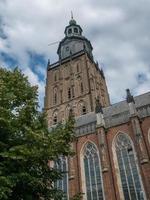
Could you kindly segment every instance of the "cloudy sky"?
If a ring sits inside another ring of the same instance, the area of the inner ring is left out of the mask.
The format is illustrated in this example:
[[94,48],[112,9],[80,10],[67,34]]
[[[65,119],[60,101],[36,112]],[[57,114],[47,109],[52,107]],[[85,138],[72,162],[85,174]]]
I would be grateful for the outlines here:
[[0,0],[0,66],[7,68],[13,68],[18,65],[27,76],[28,76],[31,83],[39,86],[39,97],[41,108],[43,104],[47,59],[50,59],[54,63],[58,58],[56,53],[58,44],[48,46],[48,44],[61,40],[64,36],[64,30],[70,19],[70,12],[73,11],[77,23],[80,24],[83,29],[83,33],[92,43],[94,50],[93,49],[94,58],[100,63],[104,70],[112,103],[125,99],[125,89],[129,87],[135,96],[150,90],[150,4],[150,0],[129,0],[125,1],[117,0]]

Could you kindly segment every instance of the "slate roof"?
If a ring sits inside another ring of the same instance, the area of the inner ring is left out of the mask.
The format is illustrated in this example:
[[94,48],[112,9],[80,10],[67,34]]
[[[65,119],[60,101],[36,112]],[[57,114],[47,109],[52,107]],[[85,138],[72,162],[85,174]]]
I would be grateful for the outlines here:
[[[114,104],[108,107],[104,108],[103,107],[104,119],[106,124],[106,128],[108,128],[121,124],[128,122],[130,117],[128,104],[126,101],[126,100]],[[89,131],[94,132],[94,127],[96,127],[96,116],[95,112],[91,112],[84,115],[76,118],[76,131],[77,135],[81,135],[89,133]],[[134,97],[135,103],[135,105],[137,109],[139,117],[141,118],[145,117],[150,116],[150,92]],[[88,127],[91,125],[93,128]]]

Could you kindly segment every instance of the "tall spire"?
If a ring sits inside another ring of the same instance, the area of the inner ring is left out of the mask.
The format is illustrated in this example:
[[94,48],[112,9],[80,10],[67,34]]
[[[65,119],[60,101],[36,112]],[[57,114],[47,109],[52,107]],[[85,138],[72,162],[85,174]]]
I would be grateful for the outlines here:
[[71,10],[71,20],[73,20],[73,12]]
[[76,25],[76,21],[75,21],[73,16],[73,12],[71,10],[71,19],[69,23],[71,25]]

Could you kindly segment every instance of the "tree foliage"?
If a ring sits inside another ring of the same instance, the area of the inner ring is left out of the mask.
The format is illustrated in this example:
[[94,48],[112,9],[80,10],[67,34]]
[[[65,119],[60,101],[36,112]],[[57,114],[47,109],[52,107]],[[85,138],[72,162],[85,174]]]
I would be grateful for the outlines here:
[[71,118],[65,125],[61,124],[54,129],[48,132],[44,114],[38,111],[38,95],[36,86],[31,86],[26,77],[17,68],[12,71],[0,68],[0,73],[0,200],[20,200],[43,199],[47,200],[52,199],[62,199],[62,194],[54,188],[52,183],[61,177],[61,173],[52,168],[48,165],[49,161],[56,160],[61,155],[67,156],[70,152],[70,143],[73,139],[73,121]]

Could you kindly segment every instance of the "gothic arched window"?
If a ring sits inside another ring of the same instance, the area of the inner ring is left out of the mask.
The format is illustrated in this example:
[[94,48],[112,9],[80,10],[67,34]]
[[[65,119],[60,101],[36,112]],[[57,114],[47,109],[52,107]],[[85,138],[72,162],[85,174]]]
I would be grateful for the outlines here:
[[83,85],[82,81],[80,85],[81,93],[81,95],[84,91]]
[[55,113],[53,117],[53,123],[54,125],[57,124],[58,119],[57,118],[57,114]]
[[68,88],[68,98],[70,101],[71,97],[71,90],[72,89]]
[[102,176],[100,162],[99,155],[98,151],[94,144],[90,143],[87,143],[84,149],[83,155],[81,156],[83,156],[82,160],[83,158],[84,171],[85,183],[86,199],[89,200],[104,200],[104,194]]
[[84,104],[82,107],[82,115],[85,115],[87,113],[86,106]]
[[58,180],[54,183],[54,187],[58,189],[58,190],[62,190],[63,191],[65,196],[64,199],[68,199],[68,166],[66,157],[62,156],[58,159],[58,160],[54,162],[54,168],[58,170],[59,172],[63,173],[62,178]]
[[119,133],[116,138],[114,145],[115,145],[115,152],[119,170],[120,174],[119,181],[121,181],[122,191],[124,200],[143,200],[145,199],[144,194],[140,173],[138,167],[137,159],[136,157],[134,148],[132,142],[129,137],[125,134],[123,133]]

